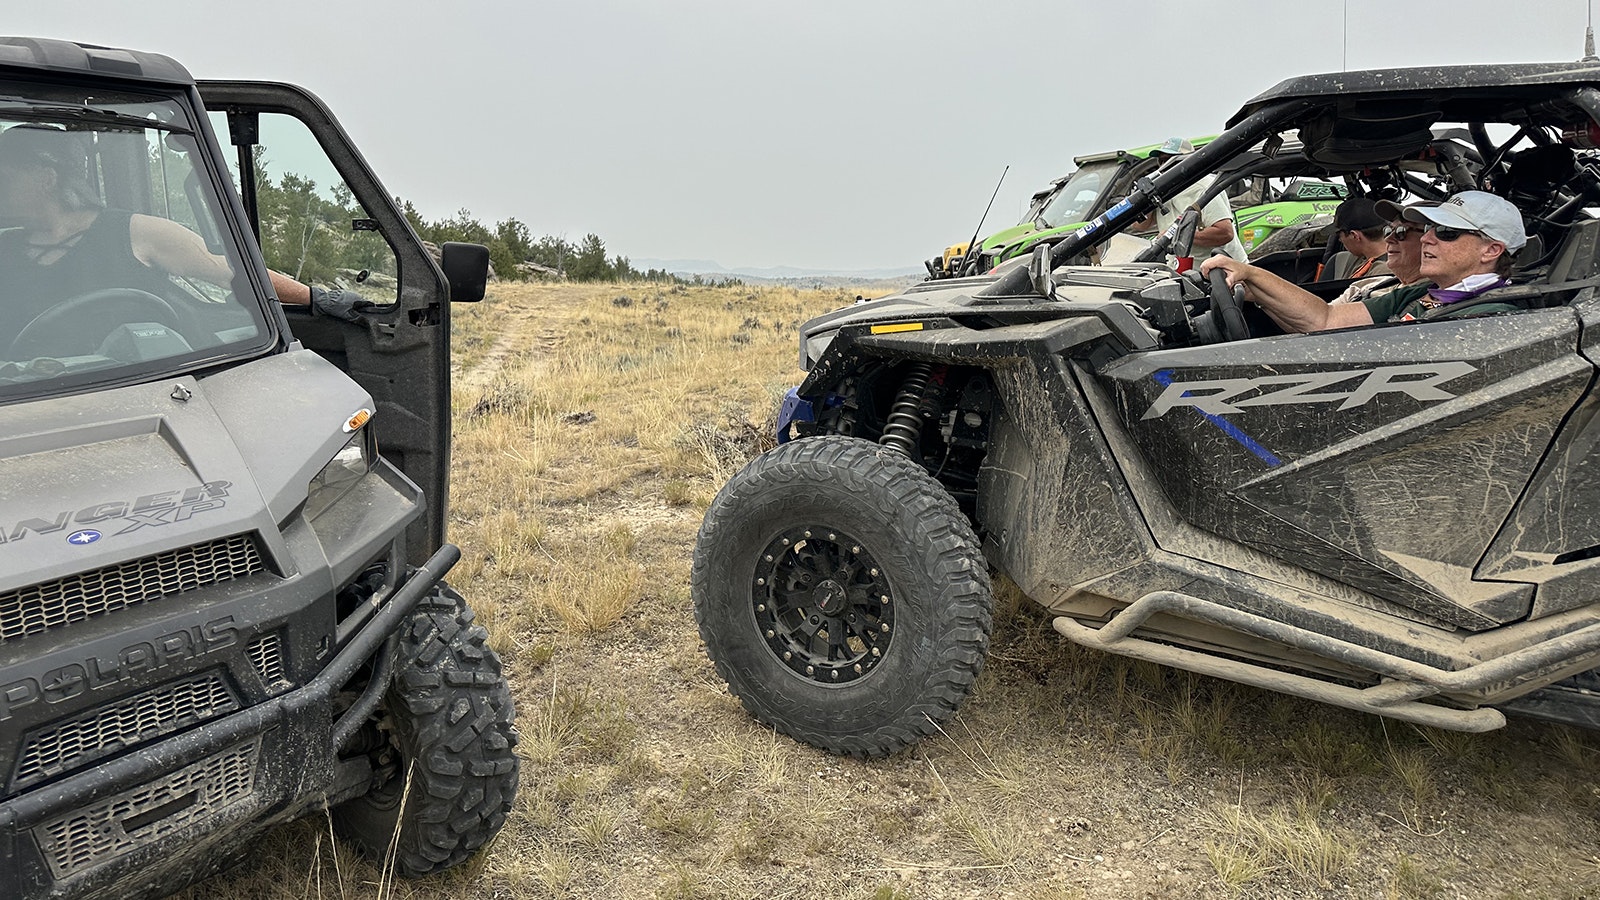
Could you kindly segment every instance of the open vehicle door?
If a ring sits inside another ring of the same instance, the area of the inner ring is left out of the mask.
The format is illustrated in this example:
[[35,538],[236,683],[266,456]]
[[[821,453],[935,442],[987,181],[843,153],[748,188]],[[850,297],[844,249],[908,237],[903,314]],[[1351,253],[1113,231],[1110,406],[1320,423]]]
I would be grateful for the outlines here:
[[[474,245],[446,245],[440,263],[458,275],[448,280],[345,132],[318,98],[293,85],[246,81],[200,81],[199,88],[221,143],[234,149],[233,172],[247,219],[253,226],[269,268],[319,288],[355,290],[371,305],[356,323],[312,314],[308,306],[285,306],[293,333],[300,343],[337,365],[369,392],[376,403],[379,450],[422,489],[436,511],[447,507],[450,424],[449,300],[481,300],[487,268],[487,255]],[[417,563],[444,542],[444,517],[427,514],[412,527],[408,554]]]

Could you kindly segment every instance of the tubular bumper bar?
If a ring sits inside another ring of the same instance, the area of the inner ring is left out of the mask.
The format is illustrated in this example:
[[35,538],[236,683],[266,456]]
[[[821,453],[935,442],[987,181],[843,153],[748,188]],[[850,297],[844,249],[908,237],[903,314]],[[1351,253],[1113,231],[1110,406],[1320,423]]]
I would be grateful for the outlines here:
[[[1157,591],[1146,595],[1116,614],[1108,624],[1096,630],[1065,616],[1054,619],[1053,628],[1069,639],[1085,646],[1393,718],[1453,730],[1483,732],[1504,726],[1504,714],[1493,708],[1463,710],[1416,702],[1424,698],[1450,693],[1464,693],[1529,676],[1543,668],[1600,651],[1600,624],[1591,624],[1555,638],[1460,670],[1440,669],[1177,592]],[[1274,642],[1372,672],[1388,680],[1367,688],[1341,685],[1315,678],[1133,637],[1132,632],[1159,613],[1211,624]]]

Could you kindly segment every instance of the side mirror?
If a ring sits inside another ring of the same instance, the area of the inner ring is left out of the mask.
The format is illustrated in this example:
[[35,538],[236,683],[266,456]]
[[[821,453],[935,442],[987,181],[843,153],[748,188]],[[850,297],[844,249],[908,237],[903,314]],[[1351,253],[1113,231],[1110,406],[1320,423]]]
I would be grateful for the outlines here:
[[1040,242],[1034,246],[1028,265],[1029,280],[1035,292],[1049,302],[1055,299],[1055,290],[1051,267],[1051,247],[1048,243]]
[[485,295],[489,266],[489,249],[479,244],[456,242],[445,242],[441,248],[440,265],[447,279],[452,302],[480,302]]

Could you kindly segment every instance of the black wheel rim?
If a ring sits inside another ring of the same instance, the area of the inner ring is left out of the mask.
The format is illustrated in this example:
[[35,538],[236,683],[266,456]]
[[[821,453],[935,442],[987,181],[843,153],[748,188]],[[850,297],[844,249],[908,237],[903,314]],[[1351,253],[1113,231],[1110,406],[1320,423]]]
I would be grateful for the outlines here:
[[823,685],[843,685],[865,677],[887,657],[894,634],[894,593],[883,569],[858,539],[837,529],[812,525],[789,529],[772,540],[758,557],[752,591],[755,621],[763,639],[776,658],[798,676]]

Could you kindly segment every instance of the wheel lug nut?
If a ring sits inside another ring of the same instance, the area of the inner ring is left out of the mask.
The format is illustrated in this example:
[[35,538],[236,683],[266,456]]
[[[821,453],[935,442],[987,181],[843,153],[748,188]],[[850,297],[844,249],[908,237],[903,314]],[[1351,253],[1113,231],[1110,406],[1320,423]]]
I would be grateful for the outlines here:
[[775,637],[775,632],[772,630],[766,630],[766,637],[770,639]]
[[879,570],[876,568],[872,568],[870,571],[870,575],[875,577],[879,575]]
[[758,604],[757,609],[758,612],[762,612],[766,611],[766,604]]
[[785,651],[781,657],[786,661],[792,660],[792,652]]
[[782,538],[782,544],[786,546],[790,545],[790,539],[786,538]]
[[831,677],[833,680],[837,680],[839,676],[838,670],[833,670],[831,673]]
[[773,561],[774,557],[770,554],[765,554],[765,561]]
[[883,633],[887,633],[891,630],[888,624],[880,624],[880,631]]
[[803,535],[806,539],[812,537],[812,533],[810,530],[806,530]]
[[854,554],[860,554],[861,549],[857,544],[856,546],[852,546],[851,551]]
[[880,602],[886,604],[890,603],[890,597],[887,595],[881,595]]
[[852,667],[854,672],[858,674],[862,673],[863,669],[860,664],[856,664]]
[[808,665],[806,668],[806,675],[812,675],[815,671],[814,666]]
[[757,585],[764,585],[766,582],[764,577],[756,579]]
[[828,540],[833,541],[837,539],[836,533],[830,533],[828,536]]
[[877,657],[881,656],[881,651],[876,647],[871,648],[871,653],[873,657]]

